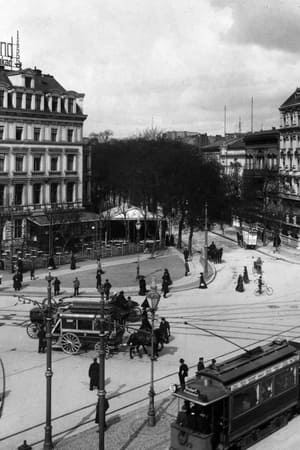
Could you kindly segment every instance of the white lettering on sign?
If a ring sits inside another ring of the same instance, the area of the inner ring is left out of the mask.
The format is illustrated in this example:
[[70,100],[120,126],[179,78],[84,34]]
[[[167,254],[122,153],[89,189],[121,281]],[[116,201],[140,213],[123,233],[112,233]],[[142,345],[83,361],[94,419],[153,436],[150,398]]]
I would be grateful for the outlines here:
[[[17,42],[15,45],[11,36],[11,42],[8,42],[0,41],[0,65],[7,66],[11,68],[15,67],[16,68],[21,68],[22,66],[20,59],[19,35],[17,31]],[[16,51],[14,55],[14,52],[14,47],[16,47]]]
[[245,386],[261,379],[285,367],[294,363],[299,360],[300,356],[298,354],[286,360],[276,364],[266,369],[237,382],[229,386],[230,391],[233,391],[241,388]]

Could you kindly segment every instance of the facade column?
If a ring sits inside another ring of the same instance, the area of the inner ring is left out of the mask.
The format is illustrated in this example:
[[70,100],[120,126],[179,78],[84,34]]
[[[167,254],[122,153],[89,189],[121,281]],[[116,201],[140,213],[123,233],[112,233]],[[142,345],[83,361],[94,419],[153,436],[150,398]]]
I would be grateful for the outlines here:
[[5,108],[9,107],[8,106],[8,92],[6,91],[4,91],[3,106]]
[[41,97],[40,108],[40,110],[43,111],[45,110],[45,98],[43,94]]
[[31,105],[31,109],[34,110],[36,109],[36,94],[32,94]]
[[61,101],[62,101],[61,97],[58,97],[57,100],[57,112],[60,113],[61,113]]
[[13,108],[16,108],[16,94],[15,90],[12,94],[12,104]]
[[26,95],[27,94],[23,93],[22,94],[21,109],[26,109]]

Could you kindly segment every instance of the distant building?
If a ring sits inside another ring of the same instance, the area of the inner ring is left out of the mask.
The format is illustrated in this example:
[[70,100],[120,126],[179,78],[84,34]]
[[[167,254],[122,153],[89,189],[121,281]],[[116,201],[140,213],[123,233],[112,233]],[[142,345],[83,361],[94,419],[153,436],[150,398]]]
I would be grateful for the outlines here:
[[[0,65],[0,218],[1,245],[10,249],[10,245],[18,248],[25,243],[45,241],[45,233],[51,234],[50,221],[54,228],[59,219],[50,219],[51,212],[75,210],[69,221],[76,222],[80,214],[80,221],[85,221],[82,205],[83,141],[82,130],[86,116],[83,112],[83,104],[84,94],[65,89],[52,75],[44,74],[39,69],[9,70]],[[49,253],[53,245],[54,234],[48,238]]]
[[243,136],[239,136],[235,137],[230,136],[222,137],[211,144],[202,147],[201,152],[205,158],[209,159],[213,159],[220,163],[223,168],[224,174],[230,175],[234,171],[238,170],[238,174],[242,175],[245,165],[246,157],[246,151]]
[[206,133],[202,134],[197,132],[181,131],[168,131],[163,133],[163,137],[165,140],[178,141],[191,145],[198,147],[200,146],[207,145],[209,142],[208,137]]

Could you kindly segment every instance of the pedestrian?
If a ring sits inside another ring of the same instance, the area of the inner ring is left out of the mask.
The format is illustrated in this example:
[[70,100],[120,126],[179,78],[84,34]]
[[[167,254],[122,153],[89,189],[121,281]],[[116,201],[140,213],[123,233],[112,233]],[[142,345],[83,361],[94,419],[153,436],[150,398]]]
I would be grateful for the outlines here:
[[210,366],[209,364],[209,369],[213,370],[218,371],[218,368],[216,364],[216,360],[214,359],[212,359],[211,362]]
[[204,358],[203,357],[199,357],[199,360],[197,366],[197,372],[199,372],[204,369],[205,369],[204,360]]
[[30,279],[33,280],[35,279],[35,266],[33,261],[31,261],[30,264]]
[[243,279],[244,283],[247,284],[250,282],[248,274],[247,266],[244,266]]
[[57,278],[59,277],[55,277],[54,282],[53,280],[54,292],[54,296],[56,296],[60,294],[60,285],[61,283],[59,279]]
[[101,272],[99,268],[97,271],[96,278],[96,288],[97,290],[101,288],[102,282]]
[[[108,429],[107,428],[106,420],[106,411],[107,411],[109,407],[109,403],[106,397],[104,397],[104,430]],[[98,398],[98,400],[96,408],[96,412],[95,423],[99,424],[99,414],[100,402],[100,398]]]
[[38,332],[37,336],[39,341],[38,349],[38,353],[45,353],[46,345],[46,335],[44,326],[42,325]]
[[139,279],[139,294],[137,295],[142,295],[142,296],[146,295],[146,281],[144,276],[142,274]]
[[48,269],[52,269],[55,270],[56,268],[55,262],[53,256],[50,256],[48,262]]
[[178,374],[181,387],[184,391],[185,387],[185,379],[188,375],[188,370],[189,370],[187,365],[184,360],[184,359],[181,358],[179,361],[180,365]]
[[92,391],[95,386],[98,390],[99,388],[99,373],[100,367],[98,361],[97,363],[97,358],[94,358],[93,361],[90,365],[88,373],[90,380],[89,390],[91,390]]
[[162,338],[165,343],[169,343],[170,333],[170,325],[168,321],[163,317],[161,320],[159,327],[159,329],[161,332]]
[[201,289],[205,289],[207,288],[207,284],[204,279],[204,275],[202,271],[200,274],[200,278],[199,287]]
[[79,294],[80,281],[79,280],[76,276],[73,282],[74,292],[74,294],[72,295],[76,296],[80,295]]
[[19,290],[19,282],[17,273],[16,272],[13,276],[13,287],[15,291]]
[[165,268],[162,279],[164,280],[165,279],[168,284],[168,286],[172,285],[172,280],[170,276],[170,274],[167,268],[166,270]]
[[235,290],[238,292],[244,292],[245,289],[244,288],[243,275],[240,274],[238,277],[237,285]]
[[17,269],[20,274],[23,274],[23,262],[21,258],[18,258],[17,263]]
[[71,257],[70,268],[71,270],[75,270],[76,268],[76,259],[74,254],[73,253]]
[[189,264],[187,260],[186,260],[184,264],[185,266],[185,276],[189,276],[188,275],[190,272]]
[[189,251],[187,247],[185,247],[183,251],[184,258],[187,263],[189,256]]
[[105,295],[107,300],[109,300],[110,290],[112,286],[108,279],[106,279],[104,284],[103,287]]
[[169,285],[166,279],[163,279],[162,284],[162,289],[161,289],[163,293],[163,297],[166,298],[167,294],[168,292],[169,294]]

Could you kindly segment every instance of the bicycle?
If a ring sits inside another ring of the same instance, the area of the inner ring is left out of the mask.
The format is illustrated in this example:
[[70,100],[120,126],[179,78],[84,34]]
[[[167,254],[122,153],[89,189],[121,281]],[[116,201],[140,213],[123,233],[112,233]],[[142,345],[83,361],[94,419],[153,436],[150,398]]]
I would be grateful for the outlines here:
[[[263,295],[261,294],[266,294],[270,296],[271,295],[273,294],[273,288],[271,286],[267,285],[265,281],[262,281],[262,284],[260,289],[258,285],[257,285],[254,292],[256,296]],[[256,280],[254,281],[258,284],[258,280]]]

